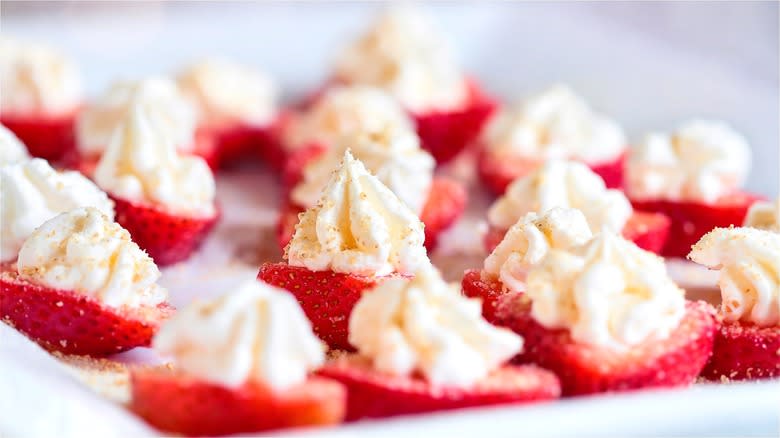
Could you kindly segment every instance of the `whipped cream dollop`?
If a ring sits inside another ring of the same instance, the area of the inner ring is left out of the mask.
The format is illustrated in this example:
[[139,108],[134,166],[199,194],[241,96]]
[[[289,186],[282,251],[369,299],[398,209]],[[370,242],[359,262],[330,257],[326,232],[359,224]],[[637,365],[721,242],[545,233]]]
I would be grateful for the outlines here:
[[484,263],[484,272],[500,281],[507,290],[524,291],[526,275],[530,267],[540,262],[551,249],[559,249],[566,250],[585,243],[593,237],[584,215],[579,210],[561,207],[555,207],[540,215],[533,212],[529,213],[510,228],[501,242],[486,259]]
[[80,75],[78,68],[72,60],[48,47],[19,41],[3,36],[0,41],[0,111],[5,115],[60,115],[72,112],[81,104],[82,94]]
[[434,267],[428,266],[416,273],[413,279],[399,278],[390,279],[364,294],[353,309],[349,322],[349,341],[362,355],[371,359],[374,367],[379,371],[395,375],[410,375],[417,372],[434,385],[469,387],[478,382],[522,350],[523,338],[508,330],[494,326],[482,318],[480,300],[465,298],[456,285],[446,283]]
[[711,203],[739,188],[744,182],[750,166],[750,150],[747,140],[727,124],[719,121],[694,120],[684,124],[672,133],[650,133],[632,152],[626,167],[627,178],[625,190],[632,199],[660,199],[697,201]]
[[354,158],[348,149],[344,154],[342,161],[323,190],[319,202],[301,214],[293,236],[285,252],[289,265],[302,266],[313,271],[331,270],[338,272],[360,275],[386,275],[391,273],[410,274],[429,263],[426,251],[423,245],[425,239],[423,225],[414,213],[374,176],[370,174],[362,163]]
[[716,269],[720,271],[719,285],[722,298],[721,310],[724,320],[731,322],[741,321],[767,327],[780,325],[780,234],[751,228],[716,228],[701,238],[693,247],[687,258],[711,269]]
[[178,76],[177,81],[182,92],[192,99],[199,113],[200,123],[211,125],[222,125],[240,123],[258,126],[270,124],[277,112],[277,90],[270,78],[258,71],[223,59],[206,59],[191,65]]
[[214,214],[215,181],[213,175],[204,160],[198,156],[179,155],[170,140],[154,121],[153,116],[144,105],[134,105],[121,123],[96,168],[94,178],[99,186],[114,196],[136,202],[158,205],[178,214],[197,216],[210,216]]
[[29,159],[30,157],[25,145],[20,141],[16,135],[0,123],[0,166],[8,164],[17,163]]
[[617,232],[621,231],[633,212],[630,202],[620,190],[607,189],[603,180],[585,165],[579,162],[550,160],[529,174],[512,182],[502,197],[495,201],[488,211],[488,220],[490,225],[503,229],[509,228],[529,212],[536,212],[542,214],[555,207],[566,207],[578,209],[583,213],[591,230],[598,232],[604,228]]
[[195,108],[171,79],[160,77],[153,77],[140,80],[115,82],[106,92],[95,101],[90,103],[78,116],[76,125],[77,147],[82,154],[89,156],[99,156],[107,147],[118,127],[135,105],[140,105],[158,127],[179,151],[188,152],[194,148],[197,117]]
[[744,222],[744,226],[780,233],[780,197],[773,202],[758,201],[752,205],[749,209]]
[[166,300],[168,292],[156,283],[161,274],[152,259],[132,241],[129,232],[100,211],[90,206],[62,213],[47,221],[33,232],[24,243],[19,253],[17,264],[20,277],[34,283],[57,289],[74,292],[88,296],[110,307],[128,307],[155,306]]
[[671,280],[666,271],[663,259],[610,232],[604,231],[585,244],[566,250],[554,249],[539,263],[529,270],[526,292],[532,301],[531,315],[537,322],[551,329],[567,329],[575,341],[620,351],[649,339],[665,339],[677,328],[685,312],[684,291]]
[[495,156],[513,158],[519,157],[531,160],[545,161],[549,159],[575,159],[593,163],[597,163],[616,159],[626,149],[626,136],[617,122],[592,110],[583,99],[565,85],[555,85],[537,95],[531,97],[515,108],[503,110],[489,124],[483,137],[487,150]]
[[5,262],[15,259],[23,243],[34,230],[48,220],[61,213],[80,207],[94,207],[113,220],[114,213],[113,203],[104,192],[80,173],[73,171],[57,172],[43,159],[34,158],[20,163],[6,165],[0,168],[0,261]]
[[207,301],[197,300],[178,312],[161,327],[153,341],[153,347],[162,354],[172,356],[178,368],[199,378],[229,387],[238,387],[249,382],[262,383],[276,389],[283,389],[304,381],[308,373],[325,363],[324,347],[313,333],[311,325],[294,297],[285,291],[256,280],[250,280],[241,284],[233,290],[215,299]]
[[311,108],[301,115],[290,131],[288,145],[295,148],[316,143],[329,147],[336,145],[343,137],[358,133],[374,133],[383,131],[390,127],[414,130],[413,123],[399,103],[388,94],[379,88],[362,85],[353,85],[349,86],[335,86],[328,89],[324,95],[316,100]]
[[371,29],[342,53],[336,64],[336,77],[341,81],[352,84],[363,84],[377,86],[389,92],[407,109],[416,112],[451,109],[462,106],[468,97],[467,84],[448,47],[442,40],[433,27],[420,13],[408,7],[395,7],[380,16]]
[[302,180],[291,192],[292,201],[306,208],[315,205],[334,170],[338,167],[346,149],[350,149],[352,154],[383,184],[387,187],[406,205],[419,216],[428,198],[433,179],[435,161],[429,153],[421,149],[419,139],[415,131],[407,129],[388,128],[370,133],[357,133],[342,138],[338,145],[311,161],[304,167]]

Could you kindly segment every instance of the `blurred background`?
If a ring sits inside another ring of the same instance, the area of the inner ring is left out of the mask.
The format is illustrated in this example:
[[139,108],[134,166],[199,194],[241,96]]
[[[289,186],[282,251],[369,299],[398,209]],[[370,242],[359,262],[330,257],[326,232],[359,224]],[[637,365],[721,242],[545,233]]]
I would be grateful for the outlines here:
[[[633,140],[650,130],[669,130],[685,119],[700,117],[725,119],[748,137],[753,149],[753,167],[748,188],[775,197],[780,185],[780,50],[778,34],[778,2],[468,2],[419,2],[419,6],[449,38],[464,68],[480,80],[485,88],[507,102],[517,100],[554,82],[568,82],[596,108],[620,120]],[[0,6],[0,30],[4,34],[51,44],[72,55],[81,65],[88,95],[95,95],[117,77],[133,78],[173,72],[189,61],[211,55],[228,57],[267,71],[277,80],[286,98],[292,99],[316,87],[329,73],[334,56],[343,45],[371,23],[374,15],[387,5],[380,2],[21,2],[3,0]]]

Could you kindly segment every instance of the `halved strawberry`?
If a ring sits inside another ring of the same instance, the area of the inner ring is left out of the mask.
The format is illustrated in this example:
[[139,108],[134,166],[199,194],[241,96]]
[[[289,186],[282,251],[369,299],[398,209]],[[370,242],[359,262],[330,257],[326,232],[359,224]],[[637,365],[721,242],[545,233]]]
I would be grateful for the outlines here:
[[702,373],[702,377],[711,380],[719,381],[726,380],[749,380],[776,377],[780,376],[780,327],[759,327],[752,324],[739,322],[724,322],[716,334],[712,357]]
[[[281,143],[281,136],[283,127],[288,117],[286,113],[282,111],[273,122],[265,126],[257,126],[245,124],[237,124],[229,126],[203,126],[198,129],[198,137],[207,138],[214,151],[208,155],[213,155],[210,164],[213,168],[224,168],[234,166],[240,163],[260,159],[266,162],[275,170],[279,170],[284,161],[284,152]],[[208,156],[203,156],[208,160]]]
[[463,294],[468,297],[473,298],[480,298],[482,302],[482,311],[483,317],[489,322],[496,323],[496,309],[499,302],[499,298],[509,292],[505,289],[500,281],[489,277],[480,270],[467,270],[464,274],[461,284]]
[[187,259],[202,243],[217,222],[220,213],[216,211],[213,215],[205,217],[190,217],[173,214],[153,205],[146,205],[110,196],[115,204],[115,220],[124,228],[129,231],[133,240],[152,257],[157,265],[162,266],[173,264]]
[[667,257],[686,257],[692,246],[706,233],[717,227],[741,226],[749,208],[754,203],[762,198],[745,192],[737,192],[720,198],[713,204],[707,204],[698,202],[659,200],[642,200],[630,199],[635,210],[665,214],[671,221],[669,237],[660,255]]
[[313,377],[301,384],[278,391],[258,383],[248,383],[235,389],[203,381],[183,373],[165,369],[132,369],[131,374],[132,393],[129,408],[153,426],[164,431],[192,436],[211,436],[258,432],[283,428],[339,424],[345,415],[345,388],[338,383],[324,378]]
[[271,285],[285,289],[295,296],[313,327],[314,333],[332,349],[353,350],[348,341],[348,320],[353,308],[364,292],[388,277],[364,277],[330,271],[312,271],[303,267],[290,266],[285,263],[269,263],[261,266],[257,278]]
[[661,340],[650,340],[621,352],[575,342],[566,329],[548,329],[537,322],[531,315],[531,300],[523,293],[510,293],[501,298],[496,312],[497,322],[523,336],[525,350],[515,359],[519,363],[533,363],[555,372],[560,379],[564,395],[572,395],[619,391],[642,388],[683,386],[693,383],[712,354],[713,342],[718,325],[713,307],[701,301],[686,303],[686,313],[678,328],[673,331],[668,338]]
[[282,194],[286,197],[289,193],[303,178],[303,174],[306,164],[326,151],[326,146],[319,143],[311,143],[292,152],[288,155],[282,170]]
[[106,306],[96,300],[72,291],[63,291],[32,283],[19,278],[15,270],[6,265],[0,275],[0,318],[48,350],[71,354],[102,356],[118,353],[139,346],[148,346],[159,325],[172,314],[173,308],[165,303],[155,307],[145,306],[138,308],[114,308]]
[[58,162],[75,148],[75,140],[74,123],[77,110],[63,115],[53,116],[27,116],[3,114],[0,118],[0,122],[16,135],[25,145],[29,153],[34,157],[39,157],[54,162]]
[[414,376],[397,376],[378,372],[371,365],[369,359],[356,355],[346,355],[327,363],[319,372],[320,375],[333,379],[344,384],[347,390],[347,406],[346,421],[353,421],[365,418],[377,418],[464,408],[506,404],[528,403],[554,399],[560,396],[560,386],[557,378],[551,372],[532,366],[504,366],[470,388],[464,388],[432,385],[422,377]]

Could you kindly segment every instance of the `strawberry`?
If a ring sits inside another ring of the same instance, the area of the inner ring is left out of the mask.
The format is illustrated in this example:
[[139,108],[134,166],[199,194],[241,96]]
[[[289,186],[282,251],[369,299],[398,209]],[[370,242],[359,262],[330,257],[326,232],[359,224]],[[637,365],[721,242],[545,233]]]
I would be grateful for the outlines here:
[[418,376],[396,376],[378,372],[373,369],[368,359],[355,355],[345,355],[328,363],[320,370],[319,374],[345,384],[347,391],[347,406],[346,421],[352,421],[364,418],[379,418],[407,414],[423,413],[472,407],[506,404],[525,403],[556,399],[560,394],[560,386],[558,380],[552,373],[533,366],[504,366],[470,388],[435,386]]
[[146,306],[138,308],[114,308],[102,305],[99,301],[72,291],[63,291],[32,283],[19,278],[15,270],[6,266],[0,276],[0,318],[48,350],[71,354],[102,356],[118,353],[139,346],[148,346],[159,325],[172,314],[173,308],[164,303],[154,307]]
[[293,204],[285,202],[280,209],[279,216],[276,228],[276,236],[280,249],[284,250],[288,245],[294,234],[296,226],[299,220],[299,214],[305,210]]
[[131,374],[132,393],[129,408],[153,426],[164,431],[192,436],[212,436],[259,432],[274,429],[320,425],[331,425],[340,423],[344,417],[346,393],[342,385],[324,378],[312,377],[303,383],[281,390],[275,390],[258,383],[247,383],[235,389],[208,382],[168,369],[148,369],[132,369]]
[[752,204],[762,198],[743,192],[739,192],[722,197],[712,204],[687,201],[653,200],[642,200],[630,199],[636,210],[665,214],[671,221],[669,237],[660,255],[667,257],[679,257],[684,258],[690,251],[692,246],[706,233],[717,227],[741,226],[749,208]]
[[692,384],[711,355],[717,324],[715,312],[712,306],[701,301],[687,303],[685,316],[676,330],[663,340],[649,340],[624,352],[614,352],[608,349],[577,343],[565,329],[548,329],[537,322],[531,315],[531,300],[522,293],[508,293],[500,299],[496,313],[498,323],[512,329],[525,339],[525,351],[515,359],[520,363],[535,363],[556,373],[560,379],[564,395],[588,394],[654,387],[671,387]]
[[499,298],[508,292],[498,279],[491,278],[483,274],[482,270],[467,270],[464,274],[461,285],[463,294],[468,297],[473,298],[480,298],[482,302],[482,312],[483,316],[488,322],[495,323],[496,319],[496,308],[499,302]]
[[319,143],[313,143],[309,145],[301,147],[288,155],[282,171],[282,188],[283,196],[287,196],[292,189],[303,179],[303,174],[306,164],[318,156],[326,151],[326,146]]
[[75,142],[74,123],[76,111],[60,116],[29,117],[3,114],[0,118],[0,123],[4,125],[16,135],[25,145],[29,153],[34,157],[39,157],[56,163],[75,149]]
[[701,374],[704,378],[717,381],[726,380],[747,380],[776,377],[780,376],[780,327],[759,327],[752,324],[739,322],[724,322],[716,334],[712,357]]
[[212,168],[224,168],[234,166],[248,160],[259,159],[263,160],[276,170],[280,169],[284,161],[284,151],[281,141],[282,132],[289,116],[283,112],[272,122],[265,126],[256,126],[244,124],[237,124],[232,126],[220,127],[203,126],[199,128],[197,136],[206,138],[211,145],[213,152],[204,156]]
[[295,296],[313,327],[314,333],[332,349],[352,350],[348,340],[348,320],[353,308],[364,292],[381,282],[383,277],[372,278],[328,271],[311,271],[307,268],[292,266],[282,263],[261,265],[257,278],[274,286],[282,288],[290,292]]
[[116,222],[129,231],[133,240],[152,257],[157,265],[162,266],[173,264],[187,259],[202,243],[216,223],[219,217],[218,211],[211,216],[205,217],[191,217],[172,214],[152,205],[146,205],[110,196],[115,204]]

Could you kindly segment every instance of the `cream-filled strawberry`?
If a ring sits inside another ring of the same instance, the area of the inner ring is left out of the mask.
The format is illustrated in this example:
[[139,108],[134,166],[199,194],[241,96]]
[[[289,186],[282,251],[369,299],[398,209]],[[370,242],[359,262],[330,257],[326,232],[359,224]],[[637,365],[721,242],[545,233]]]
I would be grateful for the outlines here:
[[161,327],[153,342],[154,349],[173,360],[172,367],[160,369],[137,369],[132,374],[132,410],[159,429],[194,436],[209,436],[256,432],[287,427],[335,424],[344,417],[345,393],[341,384],[319,377],[309,377],[310,373],[320,367],[325,361],[324,347],[312,332],[311,325],[293,296],[285,291],[251,279],[233,290],[210,301],[196,301],[180,311]]
[[751,205],[745,218],[744,225],[746,227],[756,228],[774,232],[780,234],[780,198],[772,202],[758,201]]
[[9,130],[0,123],[0,166],[21,162],[30,159],[30,156],[25,146],[14,133]]
[[422,266],[430,263],[423,243],[425,238],[424,227],[413,211],[366,169],[363,164],[346,151],[338,168],[333,172],[316,205],[301,213],[292,238],[285,250],[286,263],[268,264],[261,266],[259,278],[271,284],[287,289],[297,297],[313,324],[315,332],[333,348],[350,348],[347,339],[347,318],[352,308],[364,291],[392,275],[410,276]]
[[543,214],[554,207],[566,207],[580,210],[584,215],[590,229],[596,233],[604,229],[620,233],[643,248],[655,252],[659,251],[664,245],[670,221],[662,215],[635,212],[625,195],[619,190],[607,188],[603,180],[582,162],[551,160],[538,167],[529,174],[514,181],[502,196],[493,203],[488,212],[489,231],[486,237],[486,245],[491,252],[502,239],[508,229],[527,214],[533,212]]
[[623,181],[623,164],[626,148],[626,138],[620,126],[613,120],[592,110],[585,101],[565,85],[556,85],[524,101],[515,108],[504,110],[491,120],[482,137],[482,148],[479,164],[479,172],[484,183],[497,194],[503,193],[511,182],[526,175],[547,161],[553,159],[575,160],[585,164],[601,177],[609,188],[621,188]]
[[343,356],[327,364],[320,373],[341,382],[347,387],[347,420],[445,410],[476,406],[527,402],[555,398],[559,392],[558,382],[551,373],[530,366],[518,367],[503,365],[523,349],[523,339],[508,330],[493,326],[481,317],[480,302],[462,296],[455,285],[446,283],[436,269],[429,265],[416,272],[413,279],[403,278],[391,279],[364,294],[355,307],[349,319],[349,338],[358,354]]
[[159,128],[153,112],[149,112],[145,106],[139,104],[133,106],[120,124],[95,170],[94,179],[99,186],[109,193],[116,205],[117,221],[131,232],[134,240],[152,256],[159,265],[166,265],[187,259],[199,246],[217,221],[218,213],[215,201],[215,184],[213,175],[204,160],[200,157],[178,154],[166,132]]
[[80,207],[94,207],[113,219],[114,215],[114,205],[107,195],[93,183],[78,172],[70,171],[56,171],[43,159],[35,158],[30,160],[5,165],[0,168],[0,262],[9,262],[15,260],[24,241],[43,223],[61,213]]
[[780,233],[750,228],[717,228],[704,236],[693,247],[687,258],[697,263],[720,271],[719,285],[722,301],[719,310],[723,322],[716,336],[713,356],[702,374],[705,378],[713,380],[748,380],[780,376],[780,281]]
[[663,259],[640,248],[616,234],[605,230],[584,244],[567,249],[552,249],[541,261],[529,269],[525,293],[510,293],[501,298],[496,314],[498,323],[510,327],[526,339],[526,351],[519,360],[536,363],[555,372],[561,380],[564,394],[569,395],[652,387],[690,385],[702,369],[711,354],[716,325],[714,310],[704,302],[686,302],[683,291],[667,275]]
[[100,356],[119,352],[138,346],[148,345],[160,322],[169,316],[171,309],[166,302],[167,292],[155,283],[161,275],[152,259],[131,240],[129,233],[102,212],[92,207],[84,207],[59,214],[38,227],[24,242],[15,266],[7,266],[0,275],[0,306],[3,319],[47,349],[72,354],[83,354]]
[[17,135],[26,145],[31,155],[49,160],[59,160],[73,149],[74,144],[73,125],[75,116],[82,103],[81,80],[78,69],[73,61],[49,47],[2,37],[0,43],[0,122]]
[[626,166],[625,192],[637,210],[664,213],[672,219],[670,237],[662,252],[665,257],[685,257],[692,246],[706,233],[716,227],[738,226],[742,224],[751,204],[757,200],[756,196],[743,192],[740,188],[748,173],[750,164],[750,150],[746,139],[724,122],[696,120],[684,124],[672,133],[651,133],[633,149]]

